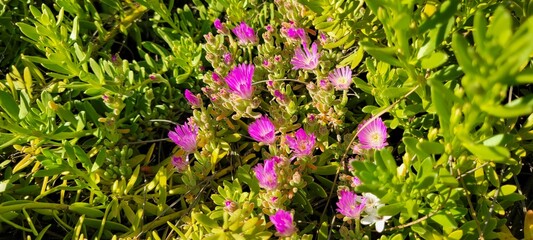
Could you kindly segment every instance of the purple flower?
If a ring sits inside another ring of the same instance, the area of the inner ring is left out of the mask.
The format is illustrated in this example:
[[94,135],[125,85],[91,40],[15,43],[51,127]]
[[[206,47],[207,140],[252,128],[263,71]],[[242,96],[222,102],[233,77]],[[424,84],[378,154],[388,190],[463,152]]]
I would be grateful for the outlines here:
[[257,179],[259,183],[259,186],[267,190],[274,190],[277,186],[277,175],[275,169],[275,160],[269,159],[264,161],[264,165],[259,163],[253,169],[255,173]]
[[212,78],[215,83],[219,83],[220,81],[220,77],[217,73],[213,72],[212,74]]
[[189,104],[194,107],[200,107],[201,105],[201,100],[196,96],[188,89],[186,89],[184,95]]
[[249,133],[252,138],[257,141],[269,145],[274,143],[275,141],[275,127],[269,118],[266,115],[261,117],[254,122],[249,125],[248,130]]
[[169,138],[173,141],[184,150],[189,153],[194,152],[196,149],[197,138],[198,132],[198,128],[196,125],[189,123],[185,123],[184,125],[180,125],[176,126],[175,130],[168,133]]
[[273,161],[277,164],[279,164],[284,161],[283,158],[276,156],[274,156],[269,159],[267,160],[271,160]]
[[351,67],[345,66],[347,67],[339,68],[335,69],[332,73],[330,73],[328,78],[333,85],[337,90],[348,90],[352,81],[352,72],[350,68]]
[[286,99],[286,95],[282,93],[278,90],[275,90],[274,92],[274,96],[282,102],[284,102]]
[[232,31],[238,38],[239,39],[239,43],[244,45],[248,43],[253,43],[257,42],[257,38],[253,29],[246,24],[245,22],[241,22],[240,24],[235,27]]
[[225,65],[230,65],[230,64],[232,60],[232,58],[231,53],[227,52],[224,55],[223,53],[223,58],[225,63],[227,64]]
[[352,186],[356,187],[357,186],[361,185],[361,181],[358,177],[354,176],[352,178]]
[[248,99],[252,98],[253,92],[252,84],[252,80],[254,73],[255,68],[253,64],[240,64],[233,69],[229,72],[225,79],[231,92],[232,92],[244,99]]
[[388,145],[387,140],[386,142],[387,136],[387,129],[383,122],[381,118],[378,118],[371,122],[364,128],[363,127],[367,122],[366,120],[359,124],[358,129],[359,133],[358,136],[360,143],[360,148],[365,149],[376,149],[378,150],[383,148]]
[[187,169],[188,165],[188,160],[183,158],[184,157],[178,156],[180,157],[173,156],[171,161],[172,165],[176,168],[178,172],[183,172]]
[[311,46],[311,51],[303,44],[302,43],[303,50],[299,47],[295,50],[295,54],[293,58],[291,59],[291,63],[293,66],[293,70],[301,69],[308,70],[314,70],[318,65],[318,61],[320,56],[318,53],[317,45],[318,44],[314,43]]
[[217,18],[214,22],[214,27],[218,30],[222,31],[223,29],[223,27],[221,21]]
[[300,39],[301,40],[305,40],[306,38],[306,34],[304,29],[303,28],[299,28],[289,27],[291,28],[287,29],[287,35],[288,37],[296,40]]
[[289,135],[286,136],[286,140],[289,146],[292,150],[294,152],[294,156],[299,157],[303,157],[311,154],[314,149],[314,144],[315,146],[316,139],[314,134],[307,134],[303,128],[299,128],[296,132],[294,137]]
[[230,212],[234,212],[237,208],[237,203],[231,200],[225,200],[224,205],[225,205],[224,209]]
[[353,192],[344,189],[340,191],[339,196],[339,201],[337,202],[338,212],[349,218],[355,219],[359,218],[361,213],[364,209],[366,204],[366,198],[362,198],[359,203],[357,198],[357,194]]
[[281,237],[287,237],[293,235],[296,231],[296,229],[293,222],[293,218],[292,214],[288,211],[282,210],[278,210],[274,215],[270,216],[270,220],[273,224],[275,226],[276,230]]

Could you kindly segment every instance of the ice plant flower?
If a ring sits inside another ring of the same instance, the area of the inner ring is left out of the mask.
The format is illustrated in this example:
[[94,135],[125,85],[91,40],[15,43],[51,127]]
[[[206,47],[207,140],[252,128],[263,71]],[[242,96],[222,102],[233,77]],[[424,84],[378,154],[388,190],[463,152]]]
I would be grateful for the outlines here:
[[363,195],[366,200],[366,206],[364,210],[366,214],[366,216],[361,219],[361,223],[365,225],[370,225],[375,224],[375,228],[377,232],[382,232],[384,229],[385,224],[387,220],[391,218],[391,216],[382,216],[378,215],[378,209],[385,205],[380,203],[380,201],[378,197],[370,193],[363,193]]
[[196,96],[188,89],[186,89],[184,95],[189,104],[194,107],[200,107],[201,105],[201,100]]
[[184,157],[178,156],[179,157],[173,156],[171,161],[172,165],[176,168],[178,172],[184,172],[187,168],[188,164],[188,160],[183,158]]
[[248,130],[249,133],[252,138],[257,141],[269,145],[274,143],[275,141],[275,127],[271,121],[268,117],[269,116],[264,115],[249,125]]
[[234,212],[237,208],[237,203],[231,200],[225,200],[224,205],[226,206],[223,208],[229,212]]
[[352,186],[356,187],[357,186],[361,185],[361,181],[358,177],[354,176],[352,178]]
[[360,148],[365,149],[376,149],[378,150],[383,148],[388,145],[387,140],[386,142],[387,136],[387,129],[383,122],[381,118],[377,118],[369,123],[366,127],[362,128],[367,122],[366,120],[359,124],[358,129],[360,129],[358,136],[360,143]]
[[225,80],[231,92],[239,96],[243,99],[248,99],[252,98],[253,93],[252,80],[254,73],[255,68],[253,64],[240,64],[230,71],[226,77]]
[[311,52],[305,45],[305,43],[302,43],[303,51],[301,47],[296,48],[294,56],[291,60],[291,64],[293,65],[293,70],[301,69],[308,70],[314,70],[318,65],[320,56],[318,52],[317,46],[316,42],[311,45]]
[[292,235],[297,231],[293,222],[293,218],[292,214],[288,211],[283,210],[279,209],[274,215],[270,216],[270,220],[273,224],[274,225],[279,236],[283,237],[287,237]]
[[306,34],[304,29],[302,28],[297,28],[291,27],[287,29],[287,36],[292,39],[299,40],[297,39],[305,41],[306,37]]
[[335,69],[332,73],[329,74],[328,78],[334,87],[338,90],[348,90],[352,81],[352,72],[349,66],[345,66],[347,67],[339,68]]
[[168,137],[184,150],[189,153],[191,153],[195,151],[197,146],[196,147],[197,142],[198,128],[197,126],[191,123],[185,123],[184,125],[180,125],[176,126],[175,130],[168,133]]
[[259,183],[259,186],[267,190],[274,190],[277,186],[277,175],[275,169],[275,161],[271,159],[269,159],[264,161],[264,165],[262,164],[257,164],[253,169],[255,173],[257,179]]
[[223,29],[222,23],[221,23],[220,19],[216,19],[214,22],[214,27],[218,30],[222,31]]
[[245,45],[249,43],[253,43],[257,42],[257,38],[253,29],[246,24],[245,22],[241,22],[241,23],[234,28],[233,28],[232,32],[236,35],[239,40],[239,43]]
[[225,65],[230,65],[232,60],[232,58],[231,53],[227,52],[224,55],[223,53],[223,58],[225,63],[227,64]]
[[316,140],[316,138],[314,134],[307,134],[303,128],[299,128],[296,132],[294,137],[289,135],[286,136],[286,140],[289,146],[292,150],[294,152],[294,156],[297,157],[303,157],[309,155],[313,152]]
[[360,216],[365,207],[366,202],[366,198],[362,198],[359,202],[358,197],[356,193],[344,189],[340,191],[339,196],[339,200],[337,203],[337,207],[338,207],[337,211],[347,217],[353,219],[358,219]]

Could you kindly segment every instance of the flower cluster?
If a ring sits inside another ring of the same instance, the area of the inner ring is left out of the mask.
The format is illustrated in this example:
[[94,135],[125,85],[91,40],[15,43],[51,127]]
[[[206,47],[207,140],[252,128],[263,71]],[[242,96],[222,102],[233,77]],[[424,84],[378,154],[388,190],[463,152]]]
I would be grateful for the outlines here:
[[[205,107],[200,96],[187,89],[184,93],[185,98],[192,107],[194,118],[199,127],[191,122],[178,126],[168,136],[186,153],[185,157],[173,157],[171,162],[178,172],[184,172],[189,166],[188,155],[198,149],[198,128],[204,135],[201,139],[202,149],[193,157],[204,158],[202,168],[219,161],[212,151],[219,151],[222,144],[241,139],[252,149],[255,163],[251,170],[259,189],[258,197],[261,211],[267,214],[279,237],[296,236],[298,229],[294,219],[294,214],[289,211],[293,199],[299,191],[304,191],[310,180],[314,181],[309,173],[317,170],[317,162],[323,161],[319,153],[329,146],[338,146],[330,142],[332,129],[343,130],[345,106],[352,81],[352,68],[335,66],[334,59],[329,65],[320,61],[333,58],[322,48],[328,38],[321,32],[317,39],[309,36],[312,31],[292,21],[284,22],[279,25],[267,25],[260,31],[262,38],[258,38],[254,29],[246,22],[239,22],[230,32],[226,26],[232,26],[217,19],[213,23],[218,35],[206,34],[206,58],[212,65],[212,70],[206,70],[202,91],[210,101]],[[387,216],[379,216],[376,210],[382,206],[376,197],[368,193],[359,194],[351,190],[363,184],[356,176],[349,176],[342,181],[347,182],[338,193],[337,212],[343,215],[346,221],[355,220],[367,225],[375,224],[377,231],[383,230]],[[361,122],[356,130],[359,140],[353,152],[360,155],[373,150],[380,150],[387,146],[387,129],[380,117]],[[228,214],[233,214],[239,208],[247,206],[232,196],[219,199],[217,204]],[[298,111],[306,111],[301,116]]]

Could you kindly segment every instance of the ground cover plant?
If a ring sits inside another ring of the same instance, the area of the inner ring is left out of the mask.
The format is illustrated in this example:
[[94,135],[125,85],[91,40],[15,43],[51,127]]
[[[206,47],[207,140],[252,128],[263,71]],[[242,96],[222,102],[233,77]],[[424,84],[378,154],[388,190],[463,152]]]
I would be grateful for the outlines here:
[[234,0],[162,1],[158,0],[46,1],[27,2],[4,0],[0,5],[0,231],[3,237],[19,239],[467,239],[533,239],[533,212],[531,208],[531,156],[533,133],[533,98],[530,85],[533,81],[533,3],[529,1],[303,0],[246,1]]

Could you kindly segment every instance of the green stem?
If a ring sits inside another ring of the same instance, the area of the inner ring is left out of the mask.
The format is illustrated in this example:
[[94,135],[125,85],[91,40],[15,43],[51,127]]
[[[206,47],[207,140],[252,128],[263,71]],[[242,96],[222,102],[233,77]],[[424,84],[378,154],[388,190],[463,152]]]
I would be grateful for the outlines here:
[[30,203],[24,203],[6,206],[0,206],[0,215],[7,212],[14,211],[18,211],[24,209],[43,209],[64,210],[69,210],[69,205],[64,204],[48,203],[32,202]]

